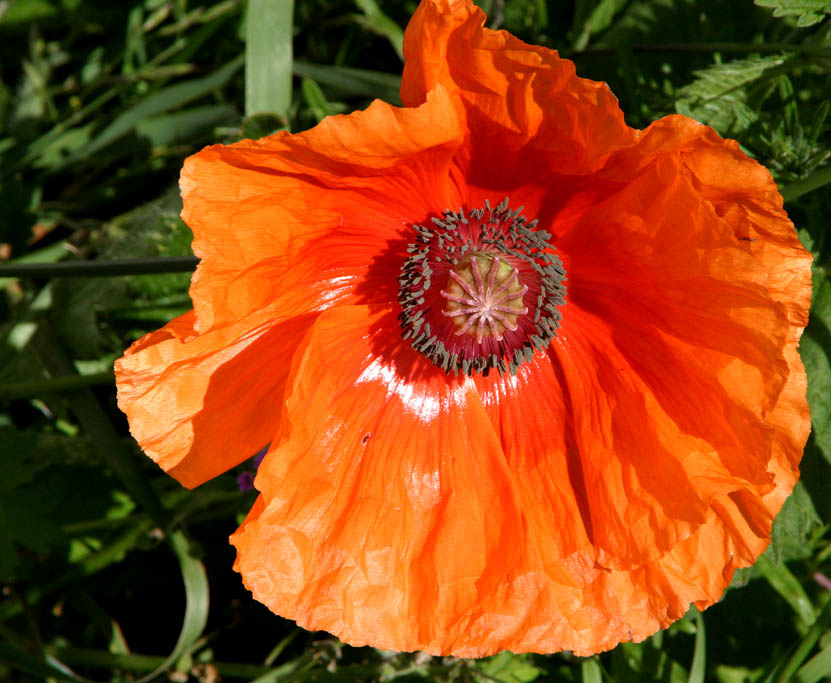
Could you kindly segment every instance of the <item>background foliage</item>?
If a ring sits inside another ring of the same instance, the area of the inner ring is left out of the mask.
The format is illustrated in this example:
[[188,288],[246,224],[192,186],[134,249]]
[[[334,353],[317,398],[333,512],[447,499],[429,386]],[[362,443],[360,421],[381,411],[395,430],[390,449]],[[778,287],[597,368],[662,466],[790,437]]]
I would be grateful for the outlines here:
[[[502,654],[478,662],[346,647],[327,635],[303,632],[250,599],[233,570],[228,537],[254,499],[236,484],[243,467],[189,493],[159,472],[134,445],[113,397],[112,362],[131,341],[189,308],[187,272],[61,278],[51,265],[23,276],[0,276],[0,679],[14,681],[65,680],[278,681],[282,680],[635,681],[831,681],[831,359],[831,240],[827,223],[831,210],[831,3],[824,0],[482,0],[492,24],[575,59],[579,74],[610,83],[632,126],[642,127],[665,113],[682,112],[714,127],[772,170],[803,242],[815,255],[813,316],[800,348],[807,368],[814,430],[803,460],[803,478],[777,521],[770,549],[754,568],[739,573],[722,601],[702,615],[695,612],[641,644],[626,644],[596,658]],[[3,0],[0,7],[0,260],[12,264],[74,262],[188,256],[190,233],[180,220],[176,180],[183,158],[206,144],[260,136],[277,129],[303,130],[331,114],[362,108],[374,97],[398,103],[402,29],[417,4],[412,0],[297,0],[213,0]]]

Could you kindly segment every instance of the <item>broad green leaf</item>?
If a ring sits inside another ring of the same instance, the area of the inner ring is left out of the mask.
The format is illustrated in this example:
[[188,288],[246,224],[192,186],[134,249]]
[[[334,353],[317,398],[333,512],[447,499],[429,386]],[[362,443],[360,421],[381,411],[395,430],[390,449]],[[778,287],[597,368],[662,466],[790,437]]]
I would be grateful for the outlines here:
[[802,28],[821,22],[825,15],[831,14],[831,3],[827,0],[754,0],[756,5],[774,9],[773,15],[777,17],[790,16],[798,16],[797,25]]
[[246,95],[245,110],[247,116],[258,113],[269,112],[287,116],[291,105],[292,86],[293,36],[293,0],[249,0],[246,23]]

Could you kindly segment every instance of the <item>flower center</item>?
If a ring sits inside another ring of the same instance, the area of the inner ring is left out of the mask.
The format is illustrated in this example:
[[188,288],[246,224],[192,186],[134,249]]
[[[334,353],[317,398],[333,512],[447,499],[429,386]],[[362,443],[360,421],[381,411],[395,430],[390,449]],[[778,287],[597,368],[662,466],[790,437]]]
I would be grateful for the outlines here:
[[537,221],[527,222],[520,209],[511,212],[506,199],[494,209],[486,200],[485,207],[465,212],[445,211],[441,218],[433,217],[431,226],[413,225],[417,237],[407,248],[408,255],[399,278],[399,300],[402,310],[399,316],[403,338],[411,340],[412,346],[445,371],[488,374],[491,368],[515,374],[519,366],[533,358],[535,349],[545,349],[556,334],[565,295],[565,273],[550,241],[550,234],[537,228]]
[[528,310],[522,303],[522,298],[528,287],[519,283],[517,269],[498,256],[485,253],[476,253],[467,258],[449,271],[450,278],[447,289],[439,292],[447,301],[443,315],[451,317],[457,329],[456,334],[475,333],[476,341],[481,344],[485,336],[491,336],[501,342],[505,330],[515,331],[518,327],[516,318]]

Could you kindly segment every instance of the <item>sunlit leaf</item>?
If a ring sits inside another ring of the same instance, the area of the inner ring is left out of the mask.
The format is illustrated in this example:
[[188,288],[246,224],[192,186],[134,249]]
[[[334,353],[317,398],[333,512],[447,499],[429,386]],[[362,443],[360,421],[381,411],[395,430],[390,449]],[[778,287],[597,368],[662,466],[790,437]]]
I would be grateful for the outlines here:
[[247,115],[263,112],[271,112],[287,116],[291,105],[292,81],[293,0],[249,0],[246,24],[246,97],[245,110]]
[[797,26],[806,27],[820,22],[826,14],[831,14],[831,3],[826,0],[754,0],[755,4],[760,6],[774,9],[774,16],[780,17],[787,16],[797,16]]

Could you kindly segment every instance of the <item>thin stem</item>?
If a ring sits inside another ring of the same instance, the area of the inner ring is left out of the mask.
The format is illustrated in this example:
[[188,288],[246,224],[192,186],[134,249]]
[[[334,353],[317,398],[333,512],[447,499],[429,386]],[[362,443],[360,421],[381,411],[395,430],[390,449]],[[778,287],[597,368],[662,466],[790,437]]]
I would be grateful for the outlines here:
[[783,188],[781,193],[786,201],[792,201],[805,194],[821,187],[827,184],[831,183],[831,166],[827,166],[815,172],[807,178],[793,183]]
[[58,393],[75,391],[79,389],[113,384],[113,372],[105,372],[86,375],[70,375],[34,381],[0,384],[0,395],[6,399],[18,399]]
[[24,263],[0,265],[0,278],[33,278],[46,279],[54,277],[102,277],[128,275],[143,275],[182,272],[192,272],[200,261],[194,256],[179,256],[158,258],[78,261],[51,263]]
[[[703,42],[705,43],[652,43],[634,44],[628,47],[633,52],[660,53],[764,53],[787,52],[827,58],[831,58],[831,49],[826,48],[785,43],[763,43]],[[617,54],[621,46],[598,46],[579,51],[568,49],[560,50],[561,55],[569,57]]]

